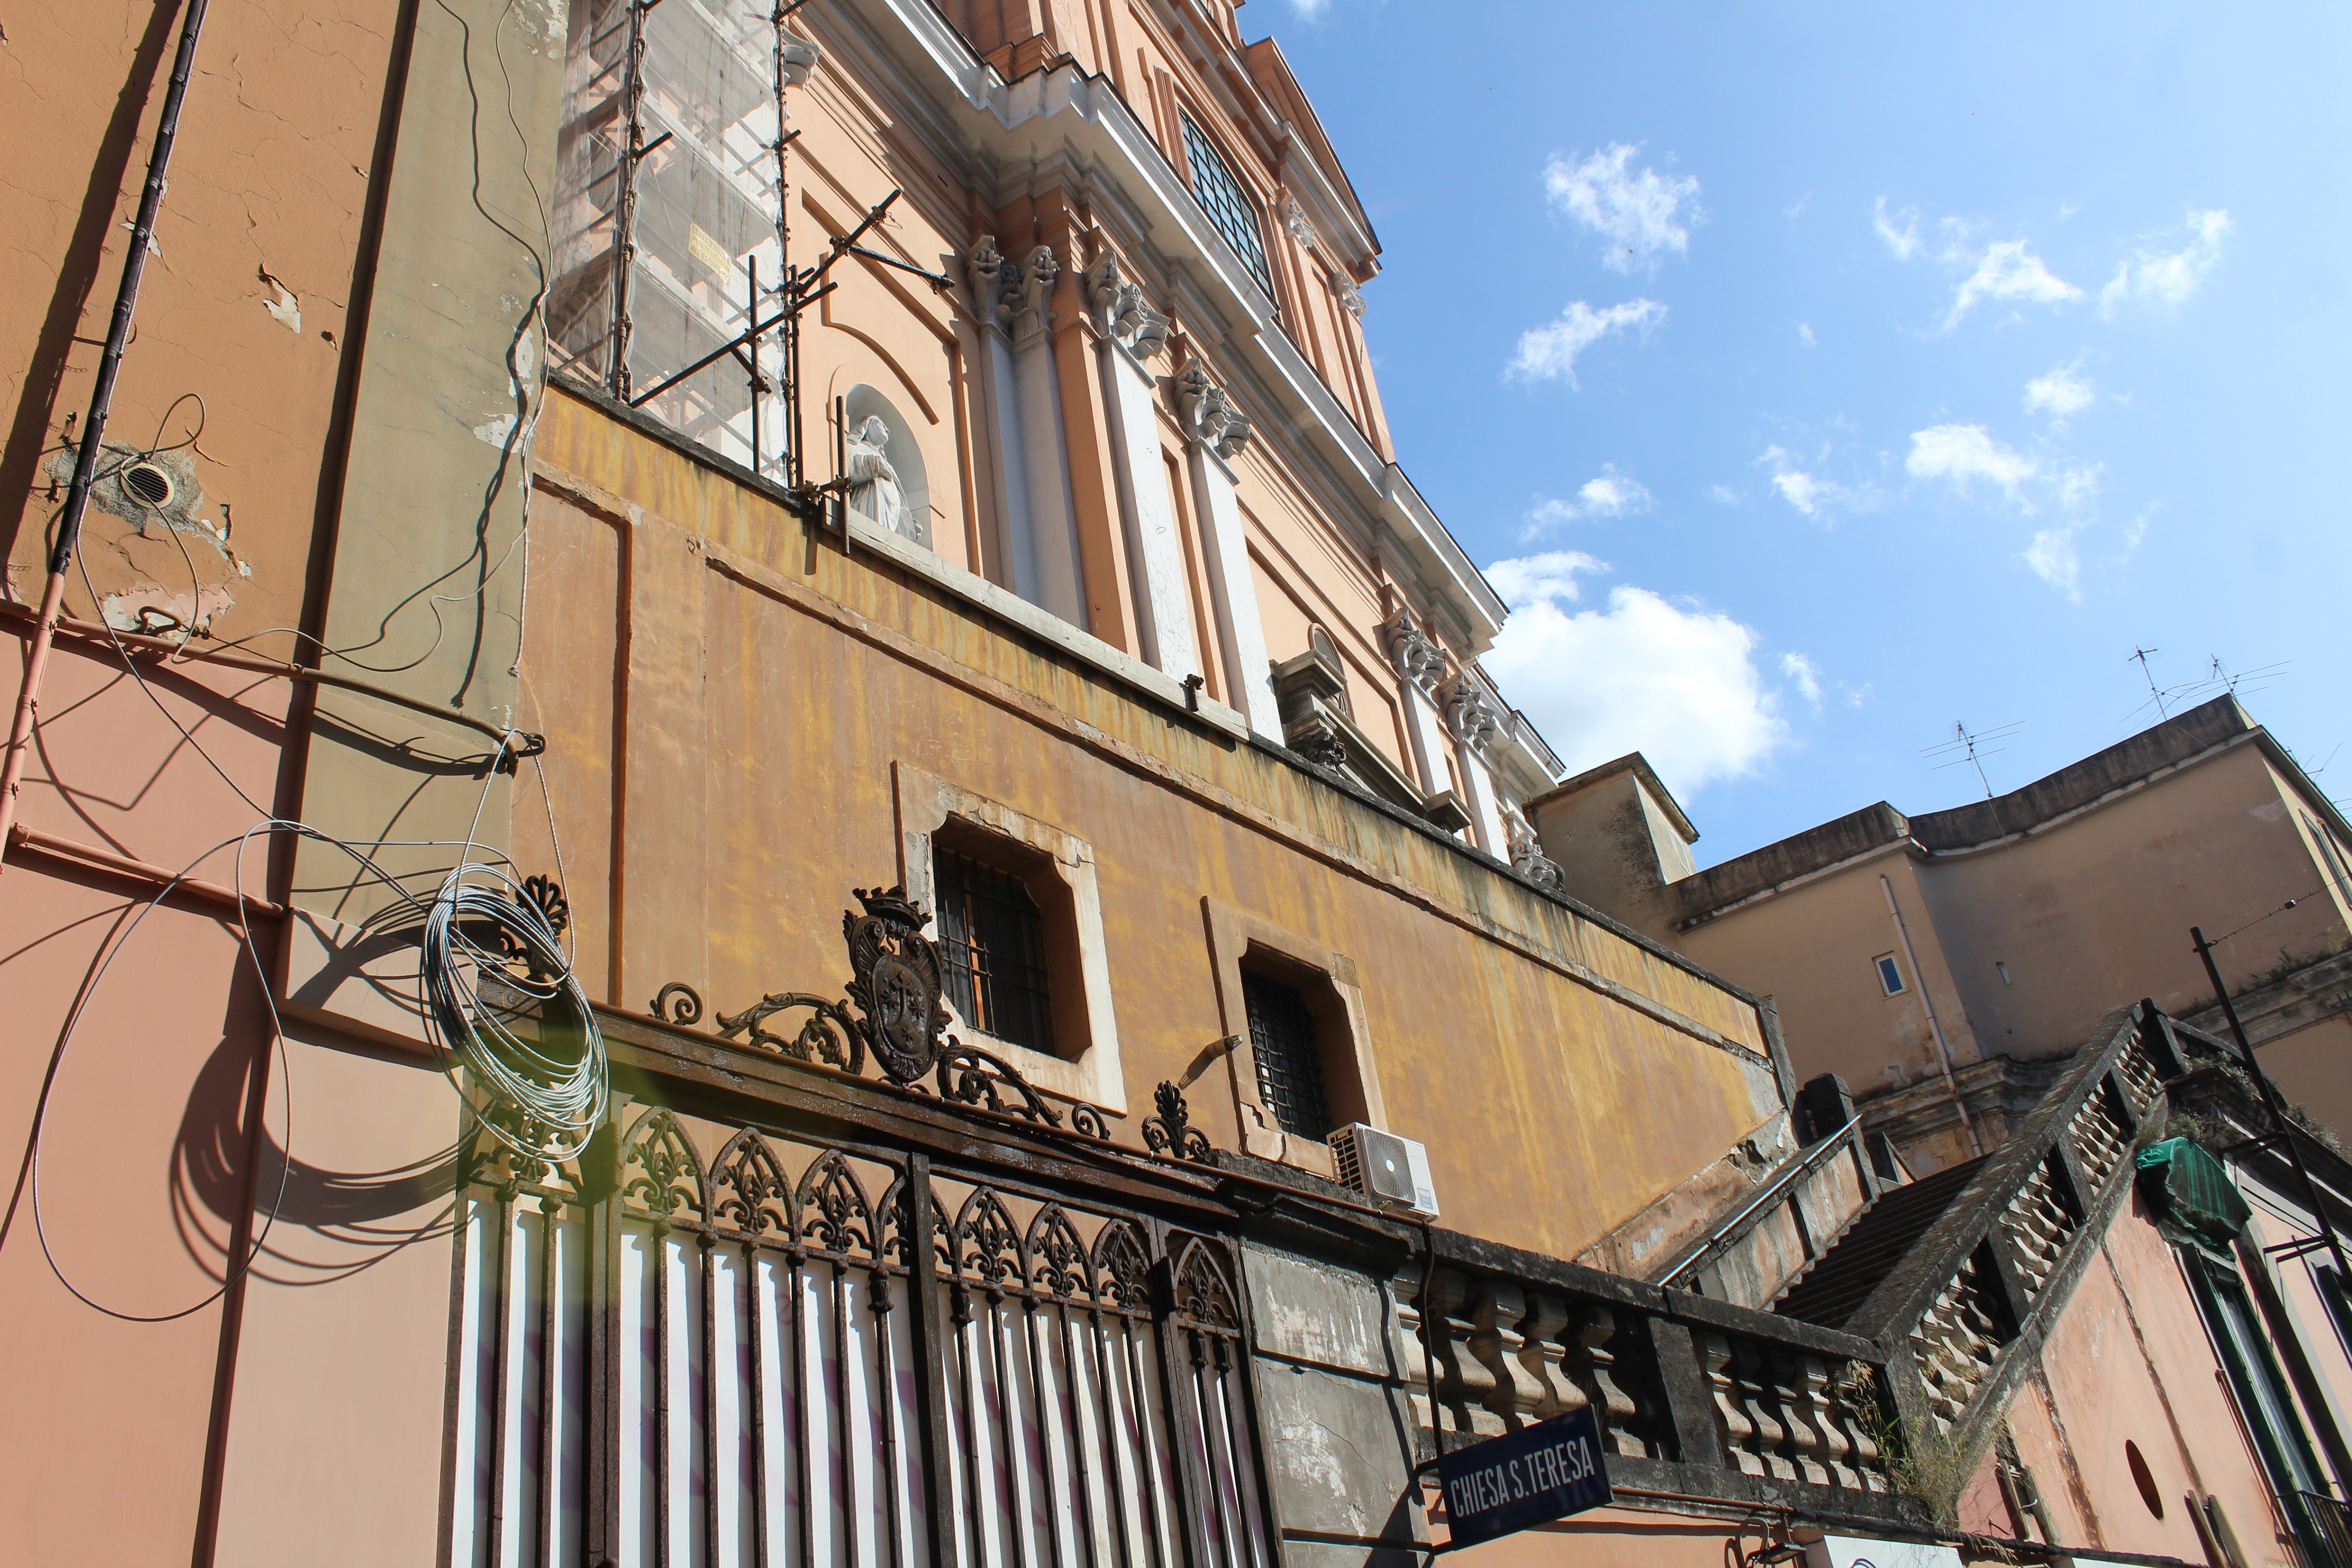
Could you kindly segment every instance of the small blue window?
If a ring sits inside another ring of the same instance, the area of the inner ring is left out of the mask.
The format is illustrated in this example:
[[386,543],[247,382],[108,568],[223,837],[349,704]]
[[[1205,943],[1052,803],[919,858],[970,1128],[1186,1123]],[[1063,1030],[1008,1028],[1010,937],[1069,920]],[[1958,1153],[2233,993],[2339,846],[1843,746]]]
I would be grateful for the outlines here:
[[1905,992],[1906,987],[1901,970],[1892,954],[1880,956],[1874,961],[1884,994],[1890,997]]

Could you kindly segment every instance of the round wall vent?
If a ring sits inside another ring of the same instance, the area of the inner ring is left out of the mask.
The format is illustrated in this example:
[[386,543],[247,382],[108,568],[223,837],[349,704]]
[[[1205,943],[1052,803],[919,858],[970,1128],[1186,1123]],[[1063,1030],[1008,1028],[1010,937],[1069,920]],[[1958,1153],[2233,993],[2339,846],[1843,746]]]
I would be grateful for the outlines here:
[[174,494],[175,486],[170,475],[153,464],[142,462],[131,465],[121,473],[121,483],[126,494],[151,507],[161,507],[168,504]]

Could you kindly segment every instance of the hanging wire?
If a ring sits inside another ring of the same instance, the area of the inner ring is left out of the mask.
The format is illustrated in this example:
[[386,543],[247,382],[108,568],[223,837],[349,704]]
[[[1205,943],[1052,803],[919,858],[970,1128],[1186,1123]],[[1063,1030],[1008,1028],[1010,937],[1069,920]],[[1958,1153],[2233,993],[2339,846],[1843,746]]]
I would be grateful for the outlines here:
[[[610,1079],[600,1030],[551,917],[503,865],[475,859],[480,820],[491,791],[487,781],[457,865],[445,877],[425,916],[422,977],[429,1036],[454,1082],[453,1057],[473,1071],[478,1081],[517,1113],[514,1123],[496,1113],[481,1118],[498,1141],[524,1157],[556,1162],[577,1158],[604,1118]],[[539,1003],[538,1042],[509,1027],[521,1009],[485,1001],[476,983],[484,973],[497,974],[505,987]],[[576,1024],[576,1032],[555,1023],[548,1004],[560,1002]],[[514,737],[511,729],[500,746],[488,778],[494,780]],[[506,967],[519,955],[529,973],[518,980]]]

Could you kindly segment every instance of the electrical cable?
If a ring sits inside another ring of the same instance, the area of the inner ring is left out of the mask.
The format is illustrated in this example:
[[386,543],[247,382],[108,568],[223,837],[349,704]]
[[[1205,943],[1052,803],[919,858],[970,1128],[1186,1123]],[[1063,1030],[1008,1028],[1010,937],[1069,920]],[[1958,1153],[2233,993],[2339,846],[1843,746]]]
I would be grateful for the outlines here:
[[[338,849],[354,860],[363,879],[379,883],[425,921],[425,953],[421,977],[428,1038],[469,1119],[528,1159],[575,1159],[607,1112],[609,1074],[601,1033],[551,921],[528,897],[508,865],[476,858],[481,804],[467,841],[387,840],[354,844],[299,821],[269,817],[203,852],[158,890],[108,947],[68,1014],[37,1099],[27,1161],[34,1223],[46,1262],[63,1287],[87,1307],[121,1321],[151,1324],[177,1321],[212,1305],[260,1258],[286,1194],[292,1161],[291,1089],[284,1026],[273,988],[245,914],[235,916],[241,945],[268,1010],[285,1110],[278,1190],[245,1258],[225,1270],[220,1289],[190,1306],[159,1315],[124,1312],[95,1300],[69,1278],[49,1242],[42,1198],[42,1152],[55,1085],[85,1015],[116,962],[151,913],[211,856],[236,846],[234,885],[243,908],[245,853],[257,834],[289,833]],[[512,1015],[484,1003],[477,983],[485,971],[506,974],[509,987],[542,1003],[562,998],[583,1022],[576,1052],[551,1056],[506,1027]],[[463,857],[429,904],[410,892],[367,851],[394,848],[463,848]],[[457,1074],[460,1065],[521,1111],[521,1127],[509,1127],[493,1112],[486,1115]],[[532,973],[515,977],[506,966],[520,955]],[[499,1055],[511,1051],[520,1068]]]
[[[506,869],[473,859],[480,816],[490,791],[485,787],[458,864],[443,880],[425,919],[423,978],[429,1033],[449,1072],[452,1054],[521,1116],[521,1126],[510,1127],[496,1116],[485,1116],[482,1123],[502,1144],[527,1158],[557,1162],[578,1157],[604,1117],[610,1080],[601,1030],[550,919]],[[578,1021],[577,1050],[552,1056],[507,1026],[515,1010],[486,1004],[474,980],[486,972],[506,973],[507,961],[520,953],[530,975],[505,984],[538,1002],[541,1032],[550,1023],[548,1003],[562,999]]]

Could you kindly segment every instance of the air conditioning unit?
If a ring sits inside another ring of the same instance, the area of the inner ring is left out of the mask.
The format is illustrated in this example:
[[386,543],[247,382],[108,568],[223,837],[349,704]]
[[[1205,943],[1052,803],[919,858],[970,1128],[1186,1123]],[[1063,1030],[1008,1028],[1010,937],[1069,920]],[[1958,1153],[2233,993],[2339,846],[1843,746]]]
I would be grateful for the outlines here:
[[1328,1139],[1335,1155],[1338,1179],[1376,1202],[1432,1218],[1439,1214],[1423,1145],[1365,1124],[1355,1124],[1341,1128]]

